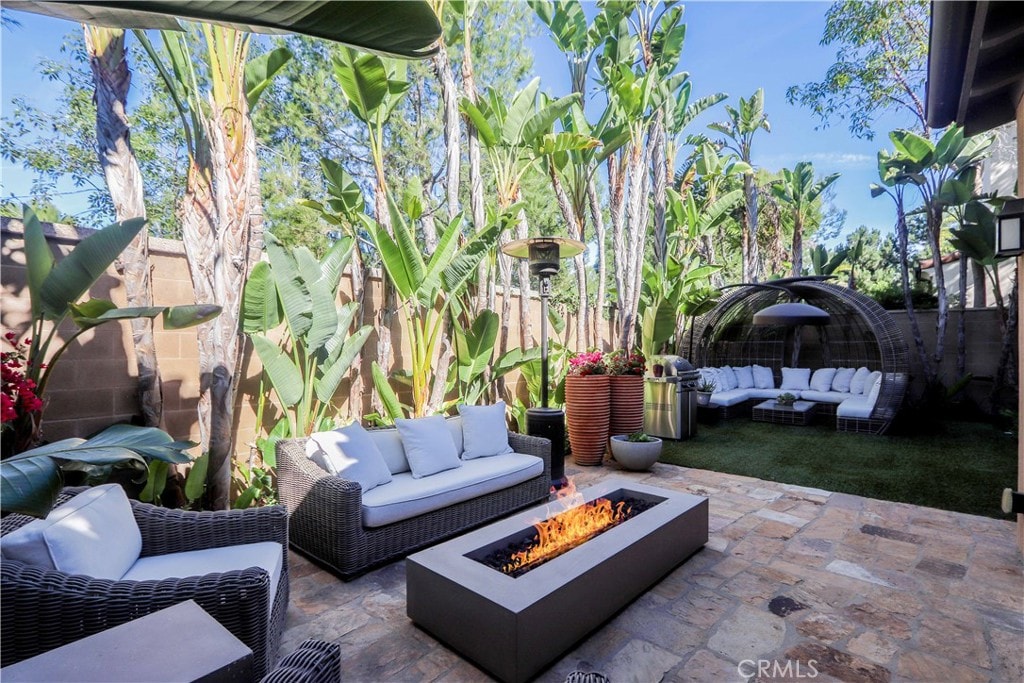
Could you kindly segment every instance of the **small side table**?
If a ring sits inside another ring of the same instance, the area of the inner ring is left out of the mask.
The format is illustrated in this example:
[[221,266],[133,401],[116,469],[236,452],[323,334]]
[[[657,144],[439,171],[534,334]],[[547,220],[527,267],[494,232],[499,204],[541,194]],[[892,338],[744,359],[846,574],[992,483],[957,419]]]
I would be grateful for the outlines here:
[[193,601],[189,600],[0,669],[0,678],[6,683],[26,682],[127,683],[160,683],[172,681],[201,681],[205,683],[249,683],[252,679],[252,651]]
[[777,424],[806,426],[811,422],[818,406],[817,402],[796,400],[791,406],[779,405],[774,399],[770,399],[754,406],[752,412],[752,420]]

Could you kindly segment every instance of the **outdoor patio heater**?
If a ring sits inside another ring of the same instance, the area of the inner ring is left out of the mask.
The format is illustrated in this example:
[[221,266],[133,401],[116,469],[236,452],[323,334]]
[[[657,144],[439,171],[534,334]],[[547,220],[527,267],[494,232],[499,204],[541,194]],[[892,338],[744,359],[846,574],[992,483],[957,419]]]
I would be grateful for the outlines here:
[[527,433],[532,436],[547,438],[551,443],[551,468],[552,486],[557,489],[567,485],[567,480],[564,473],[565,415],[563,410],[548,407],[549,376],[548,357],[548,302],[552,290],[551,277],[558,273],[561,259],[574,257],[584,251],[585,244],[577,240],[558,237],[538,237],[512,241],[501,247],[502,252],[509,256],[529,260],[530,272],[538,277],[541,302],[541,406],[527,409]]

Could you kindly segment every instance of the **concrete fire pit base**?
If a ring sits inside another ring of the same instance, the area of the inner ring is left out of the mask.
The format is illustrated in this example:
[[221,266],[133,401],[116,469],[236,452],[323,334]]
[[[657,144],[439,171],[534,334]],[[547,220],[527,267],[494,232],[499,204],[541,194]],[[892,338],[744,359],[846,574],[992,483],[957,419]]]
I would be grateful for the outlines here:
[[651,508],[558,557],[514,579],[470,557],[508,537],[520,535],[538,520],[549,517],[547,506],[538,506],[408,557],[407,562],[407,613],[413,622],[502,681],[513,682],[527,681],[703,546],[708,540],[708,501],[704,498],[613,478],[581,492],[587,502],[622,490],[626,495],[659,502]]

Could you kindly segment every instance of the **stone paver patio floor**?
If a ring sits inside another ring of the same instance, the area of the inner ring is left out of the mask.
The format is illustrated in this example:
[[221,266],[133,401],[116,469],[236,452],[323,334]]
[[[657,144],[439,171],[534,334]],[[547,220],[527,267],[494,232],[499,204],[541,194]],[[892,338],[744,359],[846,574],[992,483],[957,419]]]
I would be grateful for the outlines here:
[[[759,680],[972,682],[1024,680],[1024,575],[1013,523],[986,518],[763,481],[752,478],[659,464],[648,473],[626,473],[612,465],[583,469],[566,464],[580,489],[612,474],[710,497],[710,540],[704,548],[539,676],[540,681],[563,681],[573,671],[599,671],[616,683],[670,681],[754,681],[757,660],[776,661],[780,668],[763,670]],[[395,562],[348,583],[291,553],[291,602],[281,653],[288,653],[307,637],[340,643],[345,681],[487,681],[489,676],[411,624],[406,616],[404,562]]]

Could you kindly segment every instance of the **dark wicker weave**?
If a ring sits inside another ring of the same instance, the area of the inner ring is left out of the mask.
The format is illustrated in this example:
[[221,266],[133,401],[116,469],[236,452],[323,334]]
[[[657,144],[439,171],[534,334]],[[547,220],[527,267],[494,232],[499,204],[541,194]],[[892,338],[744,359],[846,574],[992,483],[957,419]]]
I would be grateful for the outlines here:
[[291,544],[295,549],[329,568],[344,579],[349,580],[373,567],[406,555],[411,552],[548,498],[550,486],[550,441],[509,432],[509,443],[516,452],[541,457],[544,462],[544,473],[523,483],[415,517],[380,527],[364,527],[362,521],[361,487],[356,483],[328,474],[305,456],[305,439],[283,440],[277,444],[279,498],[289,511]]
[[[772,368],[778,385],[782,367],[865,367],[883,372],[881,391],[869,418],[838,418],[838,430],[879,434],[888,429],[902,404],[907,389],[909,368],[908,349],[902,333],[892,316],[875,301],[853,290],[830,283],[819,277],[810,277],[771,281],[764,284],[776,287],[743,286],[723,297],[714,309],[697,320],[693,328],[691,341],[692,359],[696,367],[742,366],[756,364]],[[791,296],[777,288],[782,286],[796,298],[825,310],[831,315],[829,323],[820,327],[755,326],[752,321],[754,313],[774,304],[791,300]]]
[[275,669],[262,679],[260,683],[341,683],[341,650],[338,644],[315,640],[306,640],[294,651],[282,659]]
[[[285,620],[289,595],[287,514],[282,506],[218,512],[195,512],[165,509],[131,500],[133,512],[142,536],[142,557],[267,541],[281,542],[284,551],[282,571],[269,621],[267,614],[271,577],[259,568],[156,581],[114,581],[62,573],[7,560],[0,565],[0,619],[2,667],[191,599],[252,650],[254,678],[263,676],[276,659]],[[15,514],[3,517],[0,535],[5,535],[31,521],[30,517]],[[85,489],[64,489],[59,504]],[[174,634],[168,634],[168,642],[173,643]]]

